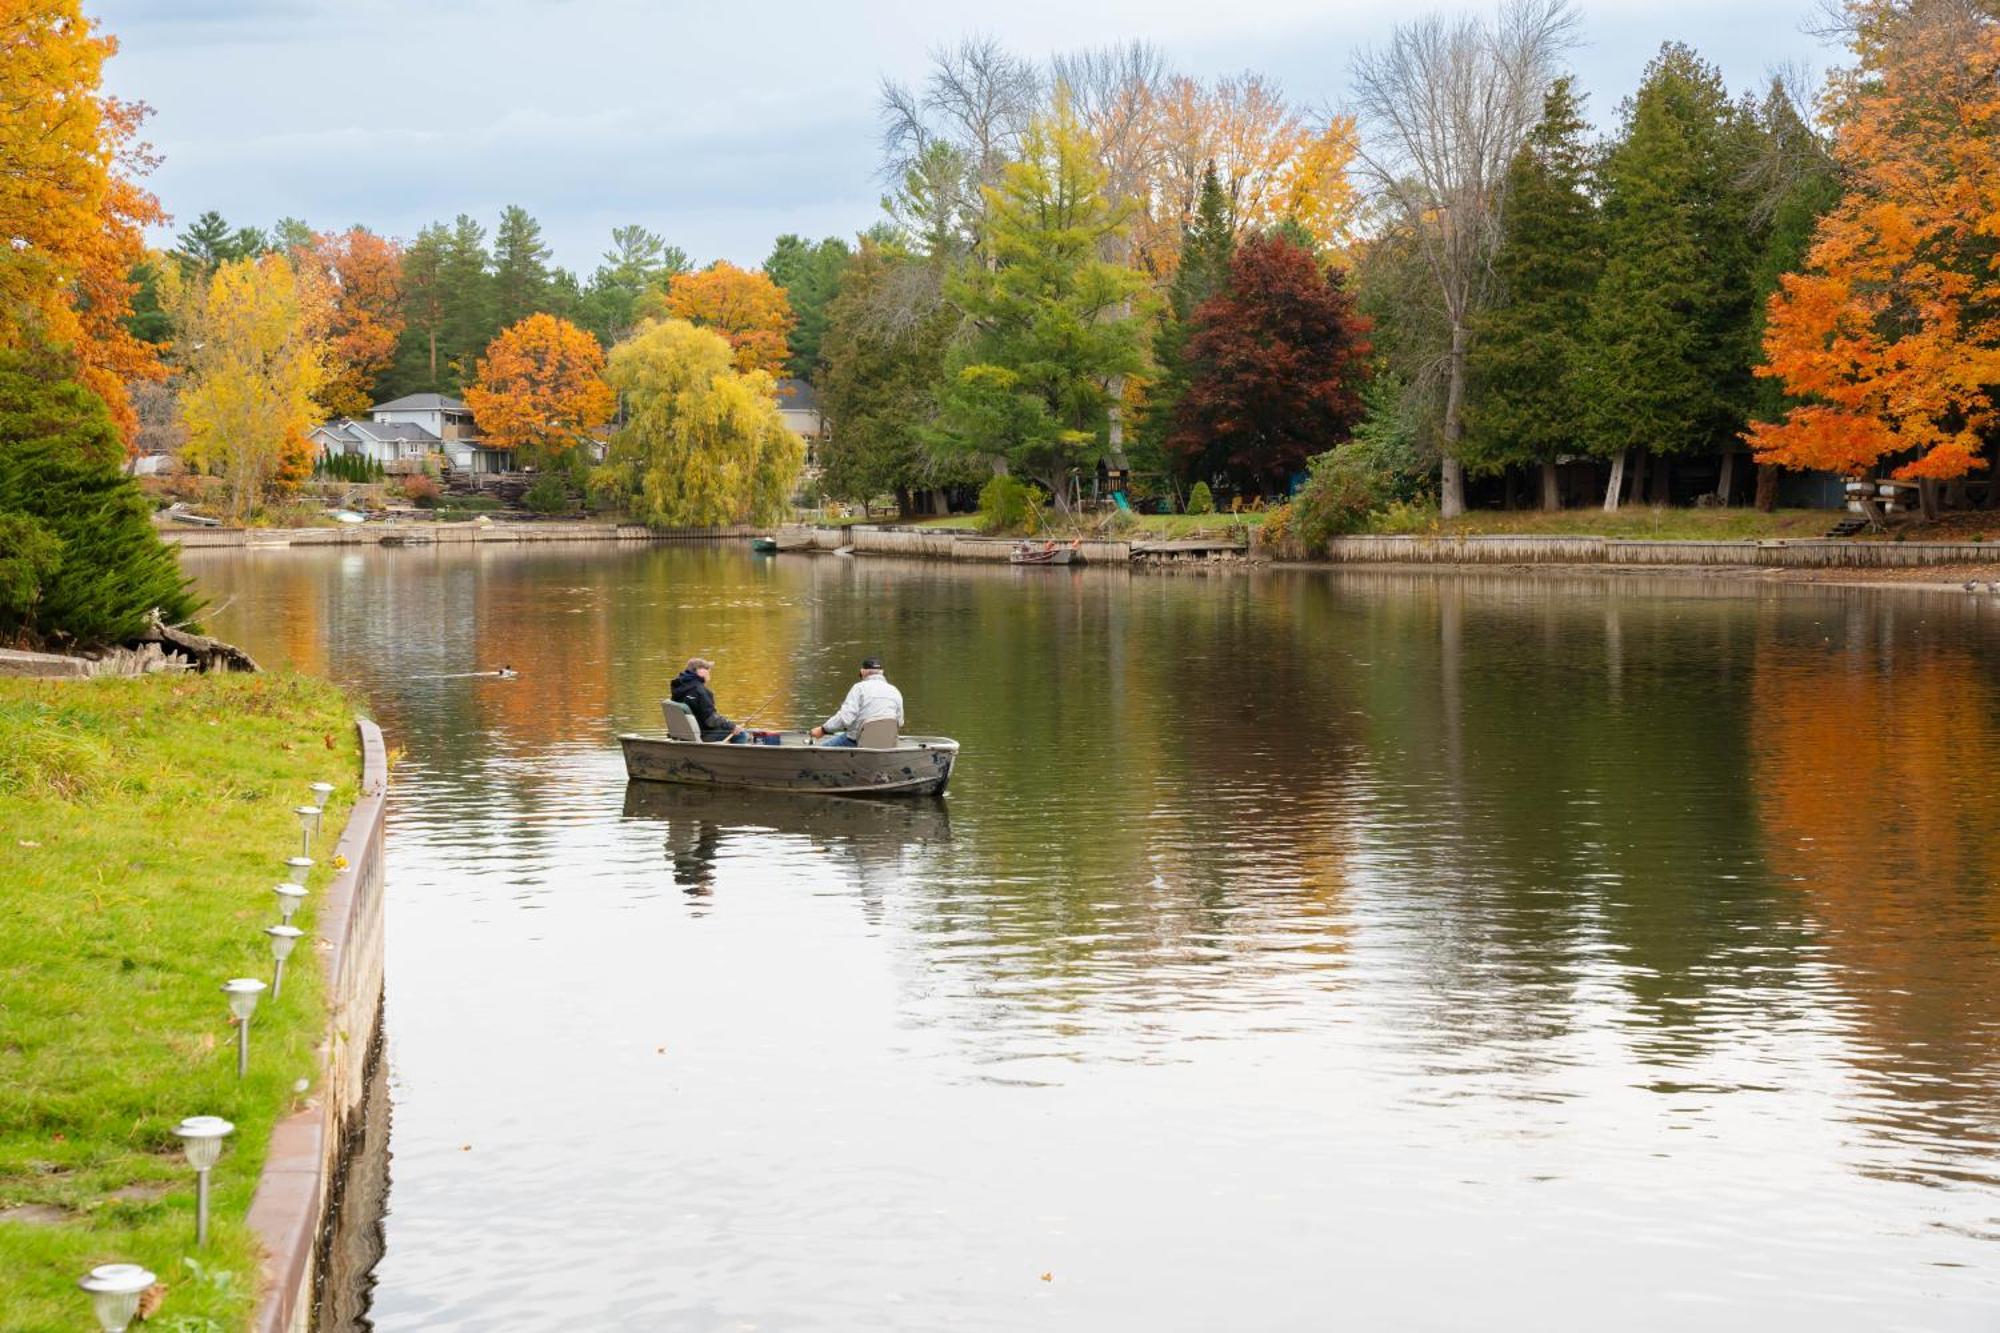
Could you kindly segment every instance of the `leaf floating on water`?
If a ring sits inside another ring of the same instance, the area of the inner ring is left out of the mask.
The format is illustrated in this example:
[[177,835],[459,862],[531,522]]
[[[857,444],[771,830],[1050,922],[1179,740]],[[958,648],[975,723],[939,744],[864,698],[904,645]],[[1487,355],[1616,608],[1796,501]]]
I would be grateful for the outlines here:
[[1053,1274],[1051,1270],[1040,1275],[1040,1280],[1046,1283],[1052,1283],[1053,1279]]
[[463,1152],[468,1152],[472,1150],[472,1146],[468,1143],[462,1145],[460,1151]]

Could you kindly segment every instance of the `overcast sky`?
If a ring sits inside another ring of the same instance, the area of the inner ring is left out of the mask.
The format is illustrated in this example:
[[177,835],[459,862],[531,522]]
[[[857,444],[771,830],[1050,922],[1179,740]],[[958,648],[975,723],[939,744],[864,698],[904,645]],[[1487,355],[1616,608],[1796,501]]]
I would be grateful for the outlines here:
[[[712,4],[644,0],[85,0],[122,48],[106,70],[110,90],[156,109],[146,134],[165,159],[151,183],[180,226],[211,207],[239,225],[298,215],[322,230],[356,223],[405,239],[426,223],[468,211],[490,227],[501,206],[519,202],[540,220],[558,262],[587,275],[616,224],[643,222],[701,261],[760,263],[778,233],[850,235],[878,219],[876,92],[881,77],[920,81],[928,49],[982,31],[1031,56],[1141,37],[1157,43],[1183,72],[1203,76],[1258,69],[1307,106],[1341,99],[1353,51],[1382,38],[1411,5],[1293,0],[1025,0],[997,9],[902,0]],[[1573,58],[1594,119],[1605,125],[1663,40],[1682,40],[1719,65],[1735,91],[1754,87],[1785,62],[1824,66],[1833,56],[1800,30],[1811,0],[1581,0],[1586,44]]]

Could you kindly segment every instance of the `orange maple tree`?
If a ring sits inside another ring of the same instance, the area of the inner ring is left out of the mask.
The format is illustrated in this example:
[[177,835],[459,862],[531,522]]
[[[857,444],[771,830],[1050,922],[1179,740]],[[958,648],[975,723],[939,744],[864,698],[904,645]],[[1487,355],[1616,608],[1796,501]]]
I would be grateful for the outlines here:
[[596,338],[568,321],[543,313],[529,316],[499,333],[477,364],[477,382],[466,389],[465,400],[488,443],[518,449],[548,464],[562,460],[601,430],[616,411],[616,396],[604,380],[605,356]]
[[1983,466],[1984,436],[1997,426],[1993,387],[2000,384],[2000,243],[2000,22],[1969,7],[1866,0],[1850,7],[1858,64],[1834,82],[1831,106],[1838,126],[1834,154],[1844,176],[1844,195],[1817,227],[1804,272],[1784,276],[1770,304],[1760,375],[1775,378],[1802,401],[1777,422],[1757,423],[1745,434],[1760,461],[1860,475],[1887,461],[1902,479],[1948,480]]
[[701,272],[674,275],[667,292],[667,314],[721,334],[733,348],[738,371],[762,370],[775,375],[781,374],[789,352],[787,338],[795,321],[786,294],[766,274],[744,270],[725,261],[718,261]]
[[134,288],[130,271],[145,256],[142,227],[164,219],[156,199],[134,182],[155,164],[136,134],[148,110],[143,103],[121,101],[100,92],[103,63],[117,48],[83,16],[79,0],[0,0],[0,238],[0,346],[37,338],[71,350],[81,380],[104,400],[128,443],[137,432],[137,419],[125,387],[127,380],[164,377],[157,349],[133,336],[124,325]]
[[400,244],[356,226],[345,232],[315,235],[312,247],[294,258],[302,268],[309,265],[322,273],[331,292],[327,333],[333,363],[328,380],[317,395],[321,407],[328,416],[356,415],[370,407],[377,378],[391,365],[405,322],[402,310],[402,249]]

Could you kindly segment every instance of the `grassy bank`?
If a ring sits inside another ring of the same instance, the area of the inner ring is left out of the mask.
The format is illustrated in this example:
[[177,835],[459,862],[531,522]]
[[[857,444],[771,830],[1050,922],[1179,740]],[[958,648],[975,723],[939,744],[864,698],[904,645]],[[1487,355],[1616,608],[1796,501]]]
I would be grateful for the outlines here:
[[[0,938],[0,1310],[7,1330],[72,1330],[89,1326],[88,1302],[74,1282],[94,1264],[129,1260],[153,1269],[170,1288],[151,1326],[189,1332],[243,1328],[256,1293],[258,1252],[244,1221],[274,1119],[300,1103],[293,1084],[316,1076],[315,1046],[324,1028],[320,969],[311,942],[312,908],[330,876],[330,846],[355,795],[359,766],[352,705],[335,687],[295,676],[259,676],[60,682],[0,680],[0,898],[8,917]],[[307,802],[315,779],[339,786],[315,849],[314,897],[296,923],[309,931],[288,967],[283,998],[264,997],[253,1019],[251,1077],[235,1079],[233,1033],[220,983],[233,976],[271,977],[266,926],[278,920],[272,888],[300,841],[293,807]],[[211,1240],[198,1273],[182,1263],[193,1251],[194,1187],[171,1127],[194,1114],[220,1114],[238,1126],[215,1172]]]
[[1586,535],[1655,540],[1728,540],[1781,538],[1807,538],[1823,536],[1841,516],[1838,512],[1819,509],[1780,510],[1765,514],[1749,508],[1627,507],[1610,514],[1597,507],[1571,509],[1552,513],[1536,511],[1472,511],[1447,523],[1440,523],[1437,530],[1444,533],[1561,536]]
[[[1096,515],[1065,525],[1056,515],[1045,513],[1039,535],[1073,535],[1118,537],[1134,540],[1184,539],[1206,537],[1242,540],[1245,534],[1263,521],[1263,513],[1188,515],[1134,515],[1129,522],[1109,527]],[[946,517],[922,520],[916,525],[930,528],[974,532],[982,530],[979,514],[959,514]]]

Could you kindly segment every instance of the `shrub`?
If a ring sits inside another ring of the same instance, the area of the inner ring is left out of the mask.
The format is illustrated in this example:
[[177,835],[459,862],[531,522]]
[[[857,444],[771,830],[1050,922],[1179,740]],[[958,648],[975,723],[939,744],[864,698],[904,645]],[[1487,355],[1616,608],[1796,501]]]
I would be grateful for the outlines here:
[[1188,515],[1207,515],[1215,512],[1214,500],[1210,489],[1205,481],[1197,481],[1190,490],[1185,510]]
[[1331,538],[1362,529],[1382,500],[1385,488],[1381,476],[1374,470],[1366,453],[1346,445],[1310,459],[1310,476],[1293,500],[1292,526],[1309,551],[1315,551]]
[[0,513],[0,619],[20,624],[31,620],[44,590],[61,565],[62,543],[42,521],[23,514]]
[[150,521],[151,504],[136,482],[119,471],[124,449],[101,401],[67,376],[68,370],[47,353],[0,353],[0,513],[27,519],[61,544],[54,566],[47,565],[48,548],[12,524],[16,560],[35,546],[38,591],[31,608],[0,606],[0,631],[89,647],[126,640],[141,632],[154,608],[168,621],[187,621],[199,607],[180,571],[173,550],[160,540]]
[[1294,509],[1290,503],[1280,503],[1268,510],[1263,522],[1256,530],[1256,540],[1258,544],[1271,547],[1282,546],[1293,534]]
[[437,481],[426,475],[419,474],[406,477],[401,486],[404,495],[412,504],[419,508],[436,508],[441,494],[441,488]]
[[1427,499],[1408,502],[1393,498],[1387,505],[1373,516],[1367,526],[1371,532],[1394,535],[1412,535],[1438,532],[1441,522],[1440,510],[1435,503]]
[[570,502],[569,490],[560,478],[552,474],[542,474],[528,489],[523,496],[522,503],[529,511],[542,514],[558,513],[568,509]]
[[994,476],[981,489],[978,499],[982,529],[990,533],[1029,527],[1036,508],[1030,488],[1013,476]]

